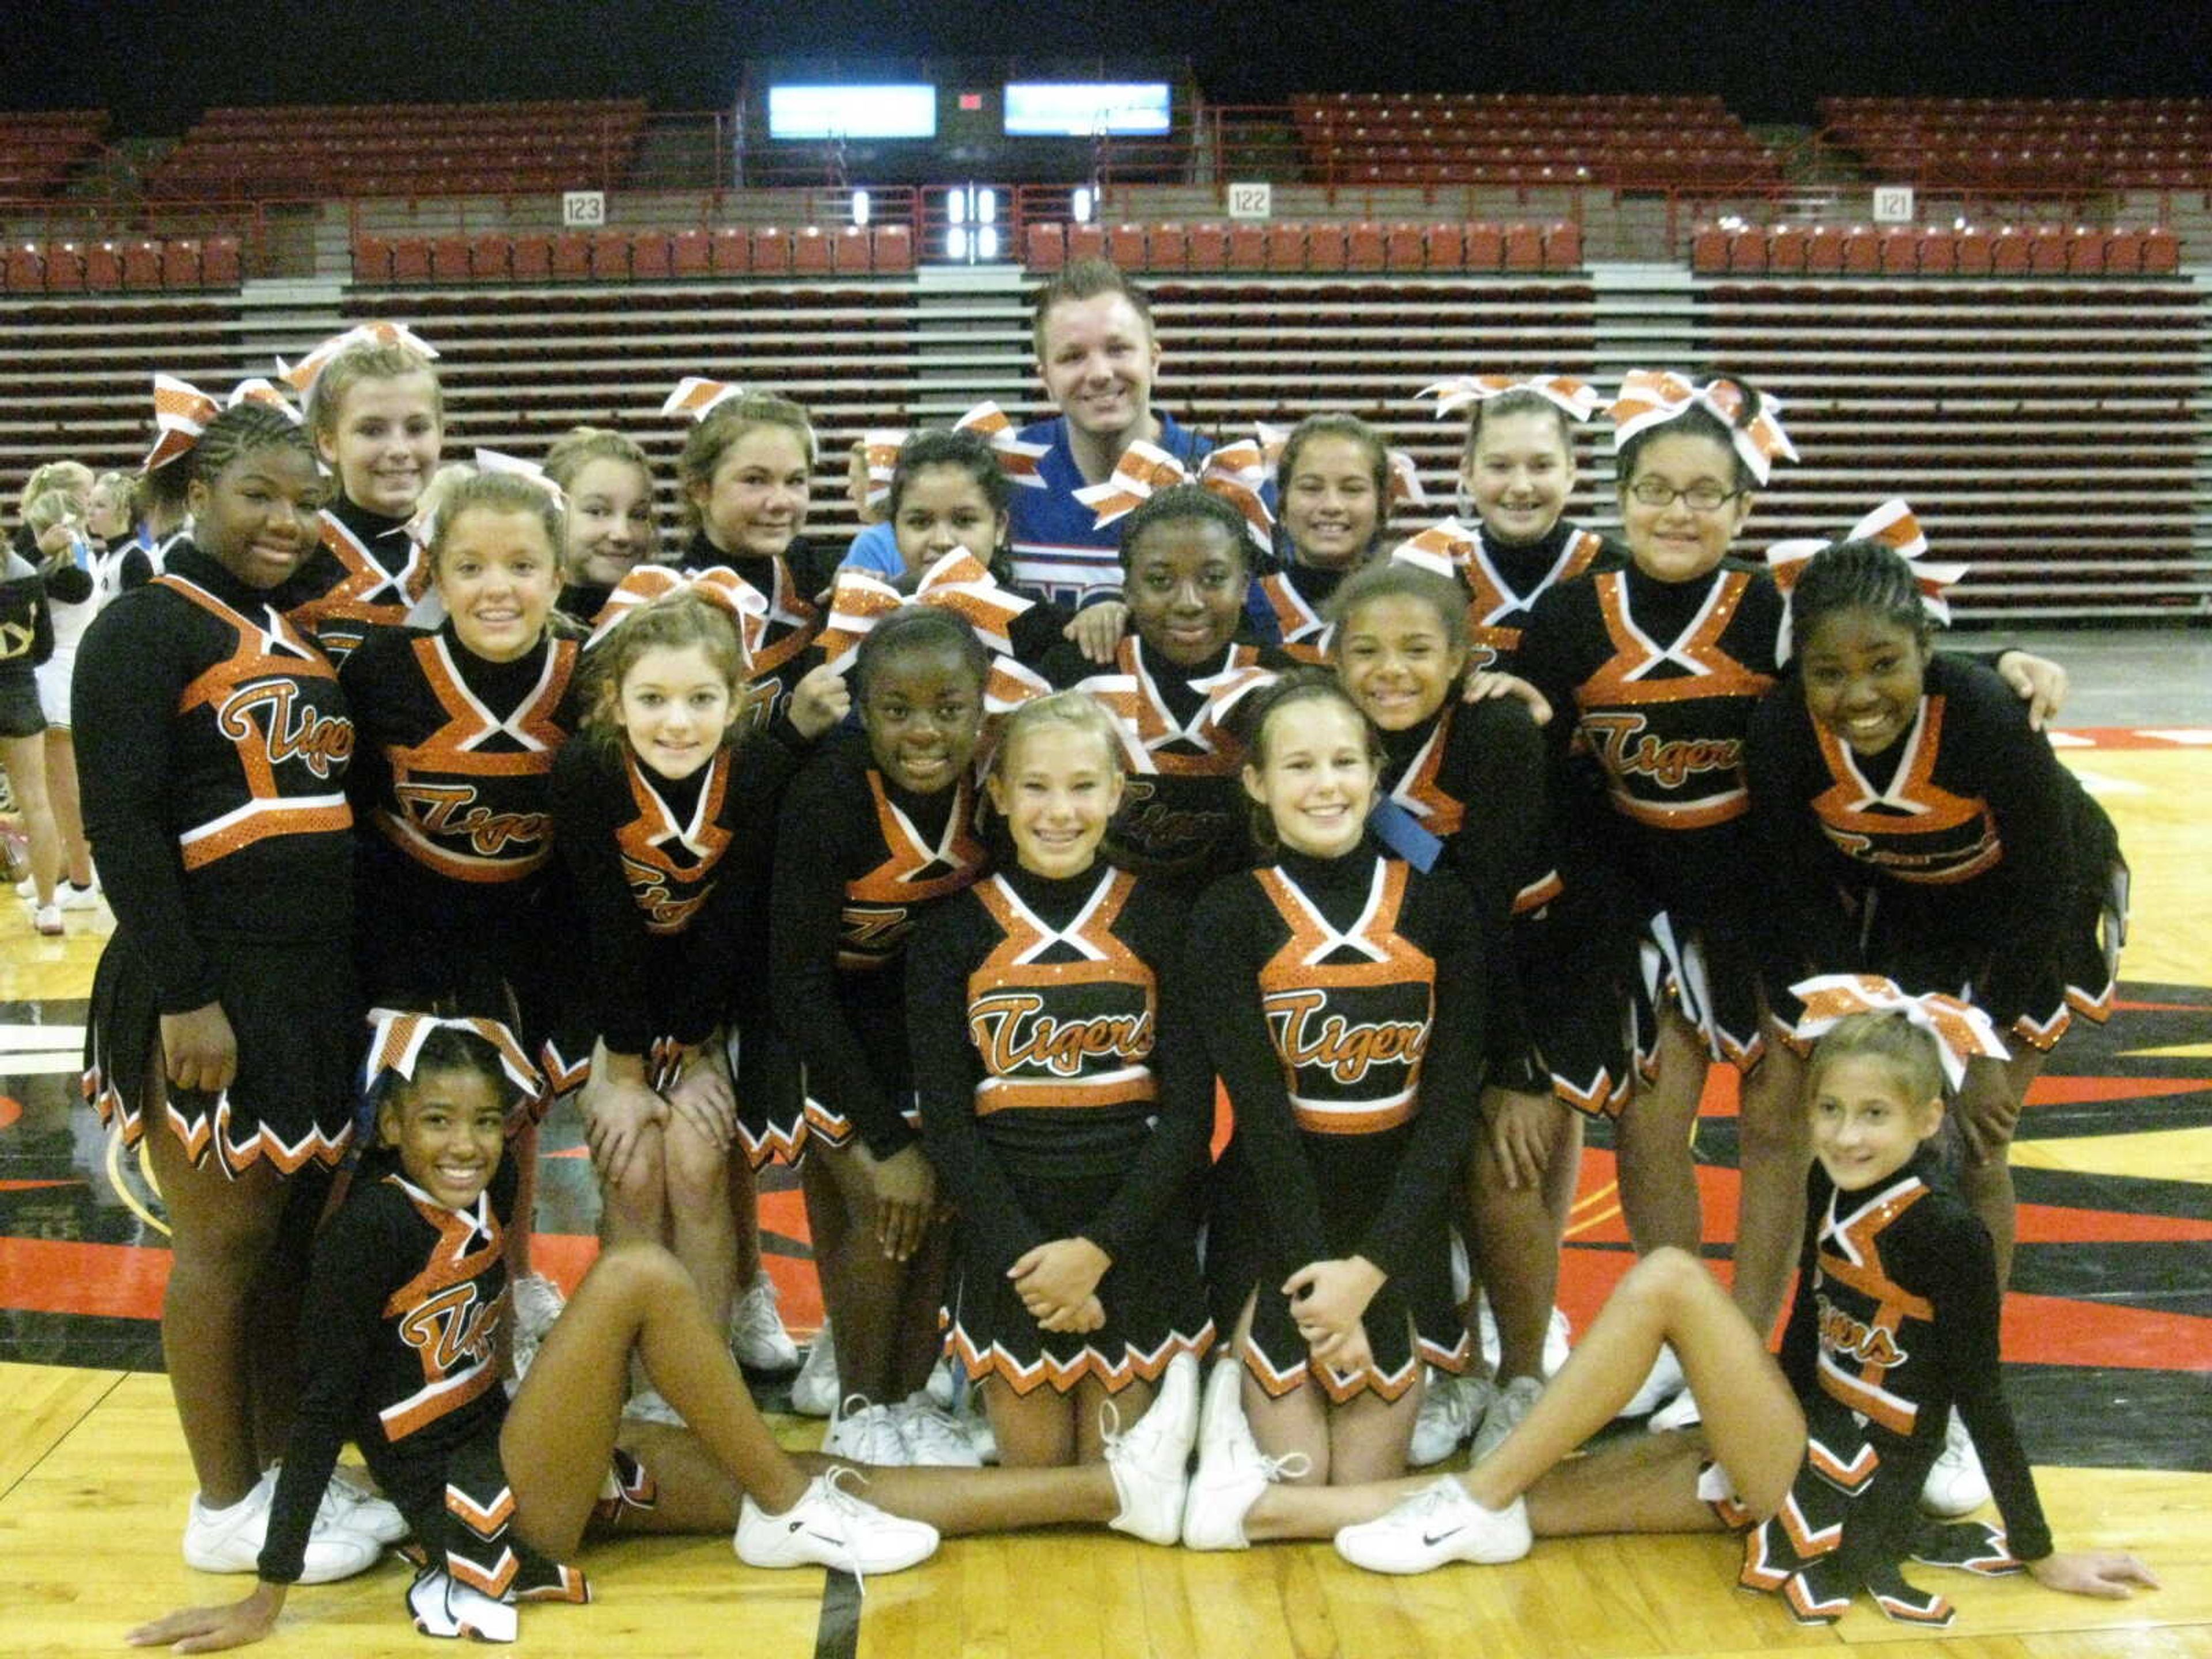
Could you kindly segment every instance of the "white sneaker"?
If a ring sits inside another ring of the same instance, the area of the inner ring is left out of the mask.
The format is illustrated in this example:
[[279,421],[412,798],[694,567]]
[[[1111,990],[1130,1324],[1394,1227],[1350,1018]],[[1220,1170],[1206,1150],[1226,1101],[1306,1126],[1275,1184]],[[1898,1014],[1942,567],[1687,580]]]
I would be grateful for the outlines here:
[[1541,1358],[1541,1364],[1547,1379],[1555,1375],[1565,1366],[1570,1355],[1572,1330],[1571,1322],[1562,1309],[1554,1304],[1550,1315]]
[[962,1424],[926,1389],[913,1394],[902,1404],[890,1408],[907,1451],[906,1462],[911,1466],[981,1468],[981,1462]]
[[839,1377],[830,1323],[825,1318],[790,1389],[790,1410],[802,1415],[826,1418],[835,1415],[839,1403]]
[[996,1465],[999,1462],[999,1451],[995,1434],[978,1388],[967,1386],[963,1388],[954,1418],[981,1465]]
[[1468,1437],[1491,1396],[1493,1386],[1486,1379],[1461,1377],[1431,1368],[1426,1372],[1425,1392],[1418,1413],[1408,1454],[1409,1462],[1415,1467],[1426,1467],[1448,1459]]
[[57,884],[56,893],[58,907],[65,911],[82,911],[97,910],[100,902],[100,892],[96,884],[81,888],[65,881]]
[[61,909],[58,902],[33,907],[32,921],[36,933],[46,937],[58,937],[64,933],[64,929]]
[[821,1447],[824,1455],[845,1458],[858,1463],[902,1468],[913,1462],[899,1414],[889,1407],[872,1404],[856,1395],[847,1401],[833,1419]]
[[1182,1521],[1182,1540],[1186,1547],[1200,1550],[1243,1549],[1249,1547],[1243,1522],[1267,1486],[1286,1475],[1302,1476],[1311,1465],[1303,1452],[1276,1459],[1264,1455],[1253,1437],[1241,1406],[1242,1364],[1232,1357],[1218,1362],[1206,1383],[1199,1424],[1197,1468],[1188,1486]]
[[422,1571],[410,1588],[407,1601],[417,1632],[424,1635],[450,1639],[472,1639],[501,1644],[515,1642],[519,1632],[518,1608],[454,1581],[441,1569],[429,1568]]
[[1494,1389],[1489,1404],[1472,1439],[1470,1462],[1478,1463],[1498,1447],[1526,1416],[1542,1391],[1542,1381],[1531,1376],[1514,1378],[1502,1389]]
[[36,888],[34,878],[27,876],[14,884],[14,890],[18,897],[27,902],[35,900]]
[[1922,1510],[1948,1519],[1965,1516],[1990,1501],[1991,1492],[1977,1450],[1955,1407],[1947,1420],[1944,1443],[1924,1481],[1919,1501]]
[[687,1426],[683,1416],[656,1390],[647,1389],[636,1393],[623,1406],[622,1414],[624,1418],[677,1427]]
[[1646,1417],[1687,1386],[1678,1361],[1670,1346],[1662,1345],[1650,1372],[1634,1395],[1624,1405],[1618,1415],[1621,1417]]
[[959,1391],[959,1382],[949,1356],[940,1356],[927,1379],[926,1391],[930,1399],[940,1407],[949,1411],[954,1407]]
[[[203,1572],[255,1572],[265,1538],[276,1484],[276,1470],[267,1470],[245,1498],[221,1510],[209,1510],[197,1494],[191,1500],[182,1553],[187,1565]],[[326,1523],[320,1508],[303,1554],[302,1583],[328,1583],[355,1576],[377,1564],[383,1547],[372,1538]]]
[[1337,1553],[1352,1564],[1376,1572],[1406,1574],[1423,1572],[1453,1560],[1495,1565],[1520,1559],[1528,1553],[1533,1540],[1523,1502],[1517,1498],[1504,1512],[1489,1511],[1468,1495],[1456,1479],[1447,1478],[1406,1499],[1376,1521],[1345,1527],[1335,1534]]
[[319,1525],[327,1517],[330,1524],[368,1538],[381,1546],[401,1544],[410,1534],[410,1528],[398,1507],[375,1490],[364,1474],[341,1464],[335,1468],[318,1514]]
[[892,1573],[917,1565],[936,1552],[939,1540],[936,1529],[924,1522],[893,1516],[854,1496],[842,1483],[854,1478],[849,1470],[836,1468],[813,1478],[797,1503],[781,1515],[769,1515],[757,1506],[750,1493],[744,1498],[732,1542],[737,1556],[749,1565],[765,1569],[817,1565],[843,1570],[863,1580],[867,1573]]
[[518,1380],[526,1375],[545,1337],[565,1307],[565,1299],[557,1285],[545,1275],[533,1273],[517,1279],[512,1285],[512,1304],[515,1316],[511,1340],[514,1376]]
[[1109,1526],[1152,1543],[1171,1547],[1180,1538],[1188,1485],[1186,1469],[1197,1431],[1199,1395],[1198,1362],[1187,1352],[1170,1360],[1151,1407],[1131,1430],[1120,1431],[1118,1411],[1110,1399],[1101,1406],[1105,1459],[1122,1507]]
[[1692,1391],[1686,1387],[1670,1401],[1652,1414],[1646,1425],[1649,1431],[1655,1433],[1686,1429],[1702,1424],[1702,1413]]
[[769,1274],[763,1268],[738,1298],[732,1309],[728,1334],[731,1351],[741,1367],[750,1370],[776,1372],[791,1370],[799,1365],[799,1352],[780,1317],[778,1294]]

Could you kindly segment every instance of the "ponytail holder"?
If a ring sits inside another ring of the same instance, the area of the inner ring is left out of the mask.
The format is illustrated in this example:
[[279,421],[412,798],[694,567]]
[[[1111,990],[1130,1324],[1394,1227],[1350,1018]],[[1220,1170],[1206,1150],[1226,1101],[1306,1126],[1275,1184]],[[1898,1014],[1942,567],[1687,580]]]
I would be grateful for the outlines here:
[[1802,1042],[1811,1042],[1849,1015],[1888,1012],[1903,1015],[1908,1022],[1935,1036],[1947,1081],[1954,1093],[1964,1085],[1968,1060],[1979,1057],[2003,1060],[2009,1057],[1987,1013],[1972,1005],[1941,992],[1911,996],[1886,977],[1869,975],[1828,975],[1808,979],[1789,988],[1804,1006],[1793,1034]]
[[403,346],[431,361],[439,357],[439,352],[401,322],[380,320],[356,326],[325,340],[297,363],[288,367],[282,356],[276,358],[278,377],[302,395],[307,393],[324,368],[340,353],[356,345]]
[[191,450],[207,425],[222,412],[222,405],[212,397],[177,377],[157,372],[153,375],[155,441],[142,464],[142,471],[149,471],[167,465]]
[[1783,404],[1772,397],[1762,397],[1759,413],[1746,424],[1739,424],[1747,396],[1737,382],[1722,378],[1699,386],[1673,372],[1634,369],[1625,375],[1619,396],[1607,411],[1615,423],[1617,447],[1650,428],[1680,418],[1695,406],[1703,406],[1728,429],[1735,449],[1759,486],[1768,483],[1775,459],[1799,459],[1778,418]]
[[[955,422],[952,430],[970,432],[983,439],[993,451],[1002,472],[1012,485],[1042,489],[1047,487],[1038,468],[1050,446],[1022,441],[1017,428],[995,403],[987,400],[970,409]],[[873,512],[885,508],[898,453],[913,434],[906,429],[870,429],[861,438],[869,481],[866,504]]]
[[963,618],[995,656],[1010,657],[1013,648],[1008,632],[1012,622],[1031,608],[1033,603],[1001,588],[981,559],[963,548],[945,554],[922,574],[913,594],[905,595],[878,576],[854,568],[838,571],[827,617],[817,640],[828,667],[841,674],[849,667],[860,643],[882,618],[909,603],[946,610]]
[[663,404],[659,412],[665,416],[687,412],[695,422],[704,419],[720,403],[744,395],[743,386],[697,376],[684,376]]
[[497,1055],[501,1070],[519,1095],[518,1107],[544,1101],[548,1092],[545,1079],[505,1024],[486,1018],[452,1018],[380,1007],[368,1014],[372,1034],[362,1082],[363,1093],[373,1092],[383,1075],[389,1072],[411,1083],[414,1079],[423,1045],[434,1030],[447,1029],[468,1032],[489,1044]]
[[1514,392],[1526,392],[1546,399],[1579,423],[1591,419],[1600,408],[1599,394],[1585,382],[1564,374],[1550,374],[1517,379],[1503,374],[1451,377],[1428,386],[1414,394],[1415,399],[1436,397],[1435,417],[1441,419],[1460,410]]
[[680,592],[690,592],[726,611],[734,623],[746,675],[765,635],[769,608],[768,599],[734,570],[720,565],[692,574],[665,565],[636,567],[610,592],[582,648],[587,651],[601,644],[629,617],[644,606]]
[[[1963,578],[1969,565],[1923,560],[1929,544],[1916,516],[1902,500],[1892,498],[1867,514],[1836,541],[1875,541],[1887,545],[1907,561],[1923,608],[1933,620],[1948,627],[1952,618],[1945,592]],[[1790,633],[1789,610],[1796,585],[1813,558],[1834,544],[1817,538],[1794,538],[1772,544],[1765,555],[1776,586],[1784,597],[1784,616],[1778,643],[1778,664],[1789,660]]]

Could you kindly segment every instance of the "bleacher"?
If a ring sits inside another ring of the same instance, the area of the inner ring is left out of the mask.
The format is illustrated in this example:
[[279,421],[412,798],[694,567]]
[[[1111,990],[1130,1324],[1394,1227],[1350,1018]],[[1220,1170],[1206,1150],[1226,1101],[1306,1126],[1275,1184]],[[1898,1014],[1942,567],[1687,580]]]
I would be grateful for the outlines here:
[[1295,96],[1291,107],[1310,177],[1343,184],[1493,185],[1522,186],[1584,182],[1633,190],[1680,185],[1732,185],[1780,178],[1775,160],[1717,97],[1344,93]]
[[97,154],[108,124],[107,112],[96,110],[64,111],[0,114],[0,198],[38,198],[57,194],[78,165]]
[[1821,118],[1834,143],[1856,151],[1875,176],[1890,179],[1999,189],[2055,190],[2072,187],[2212,190],[2212,99],[2007,99],[1838,97],[1821,100]]
[[149,197],[253,200],[337,197],[524,193],[619,184],[627,173],[647,114],[642,100],[606,100],[447,105],[306,106],[210,109],[146,178]]

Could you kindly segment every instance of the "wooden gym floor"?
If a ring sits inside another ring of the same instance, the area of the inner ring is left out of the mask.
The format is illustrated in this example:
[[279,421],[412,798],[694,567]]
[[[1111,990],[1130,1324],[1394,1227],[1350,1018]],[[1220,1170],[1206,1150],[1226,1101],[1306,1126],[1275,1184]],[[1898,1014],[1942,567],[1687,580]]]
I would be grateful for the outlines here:
[[[759,1572],[737,1564],[726,1538],[630,1540],[588,1551],[595,1604],[526,1608],[522,1639],[536,1653],[789,1656],[1176,1656],[1521,1655],[1603,1659],[1865,1647],[1889,1659],[2088,1659],[2212,1654],[2212,705],[2201,644],[2183,635],[2154,653],[2192,706],[2127,707],[2124,689],[2082,672],[2079,637],[2056,642],[2082,687],[2070,717],[2115,722],[2060,734],[2062,750],[2115,818],[2135,874],[2135,911],[2118,1011],[2106,1029],[2076,1028],[2036,1089],[2016,1152],[2022,1239],[2004,1330],[2008,1383],[2061,1547],[2130,1547],[2152,1562],[2166,1588],[2122,1603],[2063,1597],[2021,1577],[1991,1582],[1922,1570],[1960,1608],[1952,1631],[1932,1637],[1857,1607],[1833,1629],[1798,1628],[1777,1601],[1733,1589],[1737,1546],[1723,1537],[1540,1542],[1525,1563],[1393,1580],[1350,1569],[1323,1543],[1212,1556],[1154,1548],[1108,1533],[1062,1532],[948,1541],[933,1562],[866,1589],[816,1571]],[[72,915],[65,939],[40,940],[13,903],[0,907],[0,1561],[7,1565],[0,1652],[15,1656],[114,1650],[129,1626],[177,1606],[242,1595],[247,1580],[198,1576],[181,1565],[177,1541],[192,1480],[161,1369],[155,1325],[167,1261],[157,1200],[137,1158],[119,1155],[76,1100],[82,1001],[109,918]],[[295,1655],[421,1653],[401,1605],[408,1570],[392,1561],[348,1584],[296,1591],[276,1640]],[[1583,1322],[1628,1260],[1607,1152],[1587,1156],[1561,1300]],[[572,1283],[590,1255],[590,1183],[570,1121],[549,1133],[541,1260]],[[818,1318],[797,1193],[781,1182],[763,1198],[763,1225],[793,1328]],[[1734,1193],[1732,1103],[1713,1096],[1698,1139],[1714,1266],[1724,1273]],[[788,1444],[813,1444],[819,1424],[778,1416]]]

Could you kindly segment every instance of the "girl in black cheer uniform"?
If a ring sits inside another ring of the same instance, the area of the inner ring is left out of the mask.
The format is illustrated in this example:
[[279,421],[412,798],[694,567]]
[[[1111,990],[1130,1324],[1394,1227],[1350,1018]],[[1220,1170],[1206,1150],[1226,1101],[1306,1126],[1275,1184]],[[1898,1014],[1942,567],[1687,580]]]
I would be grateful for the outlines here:
[[644,451],[631,439],[611,429],[578,426],[554,441],[544,462],[545,475],[562,489],[568,502],[561,560],[561,592],[556,608],[562,616],[586,629],[595,621],[611,591],[641,563],[653,562],[657,543],[651,467]]

